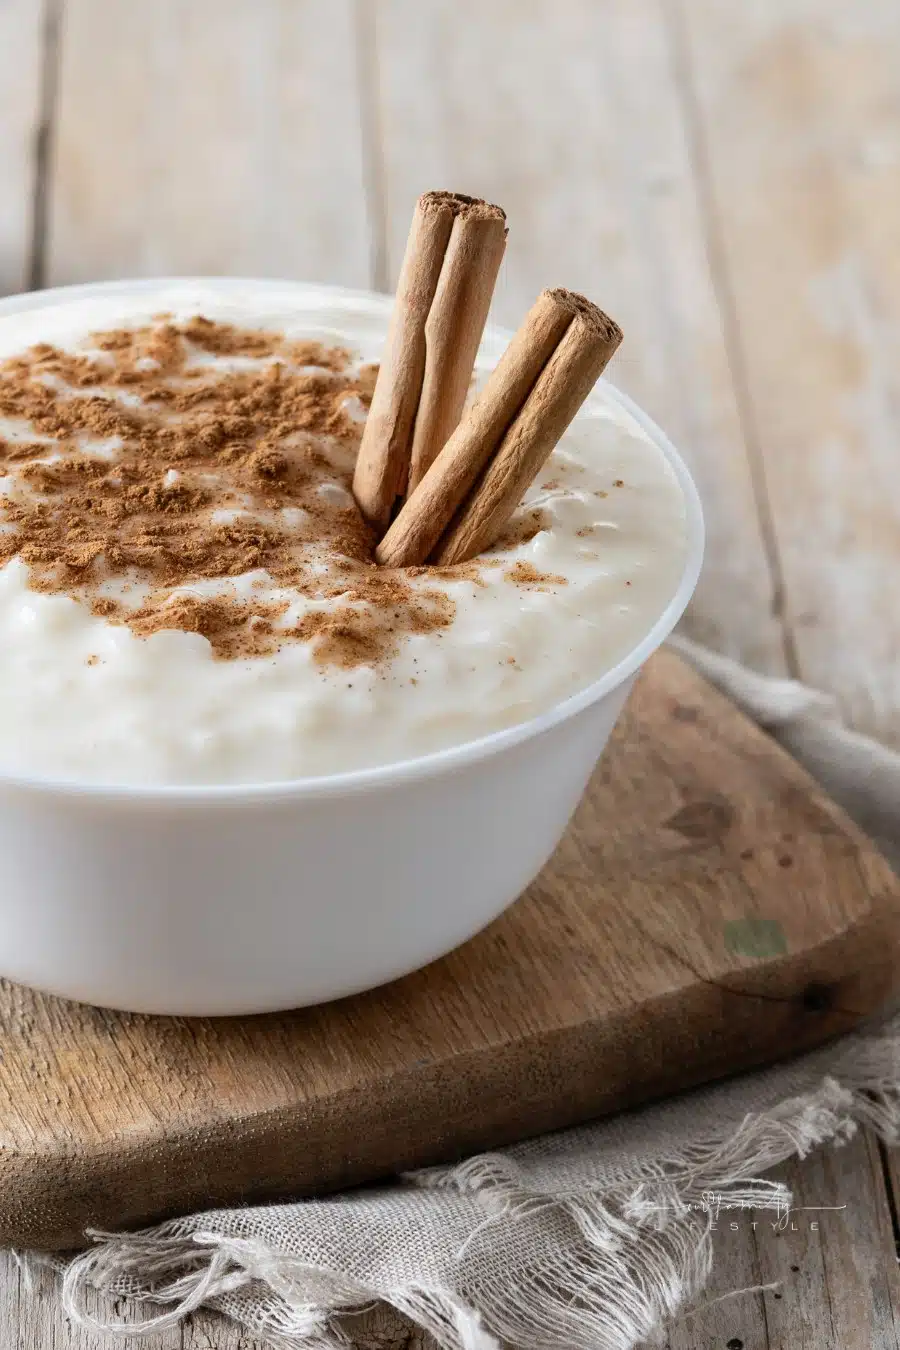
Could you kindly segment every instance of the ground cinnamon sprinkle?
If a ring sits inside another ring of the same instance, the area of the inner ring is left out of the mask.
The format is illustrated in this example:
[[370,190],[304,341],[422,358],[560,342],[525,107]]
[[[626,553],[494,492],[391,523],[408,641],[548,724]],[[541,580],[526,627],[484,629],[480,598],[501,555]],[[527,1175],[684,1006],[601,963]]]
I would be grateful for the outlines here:
[[[418,571],[378,568],[373,559],[374,538],[349,493],[364,409],[370,400],[378,368],[367,366],[353,373],[349,352],[311,342],[288,342],[278,333],[244,329],[198,317],[179,324],[162,315],[149,325],[95,334],[82,352],[71,353],[43,343],[0,364],[0,416],[22,422],[22,438],[0,441],[0,473],[9,475],[0,536],[0,566],[18,554],[28,565],[34,589],[74,596],[112,622],[127,624],[138,637],[173,628],[204,635],[219,658],[270,655],[286,641],[311,642],[317,662],[349,667],[390,657],[400,636],[445,628],[453,621],[454,603],[443,591],[412,584]],[[325,603],[291,624],[288,600],[263,600],[227,580],[257,571],[287,592]],[[467,565],[452,574],[474,579],[478,569]],[[241,358],[229,368],[208,358]]]
[[504,575],[506,579],[520,586],[544,588],[551,585],[567,585],[567,578],[561,575],[542,572],[526,561],[519,560],[509,569],[505,571]]
[[539,508],[534,508],[529,511],[515,516],[511,519],[495,545],[494,549],[509,549],[521,544],[530,542],[540,531],[547,527],[547,518],[544,512]]

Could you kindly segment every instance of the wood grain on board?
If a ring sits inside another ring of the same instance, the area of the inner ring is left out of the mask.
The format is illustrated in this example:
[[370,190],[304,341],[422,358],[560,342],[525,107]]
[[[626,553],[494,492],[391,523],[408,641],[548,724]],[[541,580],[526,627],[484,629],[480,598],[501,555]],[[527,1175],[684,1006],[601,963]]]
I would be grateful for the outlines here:
[[706,247],[705,226],[691,166],[682,105],[656,0],[607,0],[603,3],[522,4],[520,0],[433,0],[385,0],[376,7],[377,92],[390,285],[395,283],[414,199],[425,187],[459,187],[503,204],[509,215],[509,241],[493,309],[497,320],[515,328],[543,286],[565,285],[583,291],[621,322],[626,338],[607,374],[652,414],[683,452],[697,478],[708,524],[707,565],[687,623],[692,637],[776,674],[783,666],[782,630],[772,612],[774,591]]
[[[385,287],[395,273],[413,198],[422,187],[467,185],[507,204],[516,217],[496,317],[512,324],[564,258],[567,281],[605,301],[626,327],[626,345],[612,375],[651,411],[692,461],[711,526],[706,575],[691,616],[693,634],[764,669],[781,668],[785,612],[789,653],[800,675],[839,694],[854,723],[898,740],[898,641],[890,581],[896,567],[897,265],[899,30],[894,0],[763,0],[565,0],[458,0],[225,1],[133,7],[110,0],[0,0],[0,293],[24,287],[40,242],[33,229],[37,136],[43,114],[41,30],[47,12],[63,10],[62,137],[46,186],[53,211],[48,274],[55,282],[167,270],[278,273]],[[853,1206],[828,1218],[825,1237],[790,1246],[783,1235],[718,1234],[710,1304],[672,1333],[671,1350],[742,1343],[744,1350],[839,1344],[846,1350],[895,1347],[896,1267],[877,1150],[859,1140],[840,1152],[790,1169],[806,1203]],[[121,1350],[133,1341],[96,1335],[66,1322],[48,1274],[31,1291],[8,1254],[0,1253],[0,1345],[5,1350]],[[148,1350],[261,1350],[261,1342],[202,1312],[184,1326],[140,1342]],[[378,1311],[357,1338],[366,1348],[420,1345],[400,1321]],[[725,1299],[731,1290],[775,1277],[780,1290]],[[900,1165],[893,1156],[894,1212],[900,1207]],[[365,33],[376,30],[377,52],[366,57]]]
[[27,288],[32,256],[32,234],[36,168],[42,112],[42,68],[44,20],[43,6],[35,0],[3,0],[0,4],[0,195],[0,296]]
[[0,1007],[5,1047],[0,1073],[0,1242],[53,1247],[76,1243],[85,1226],[110,1228],[207,1205],[338,1188],[566,1125],[804,1048],[856,1024],[883,1003],[896,979],[900,885],[874,850],[783,752],[672,654],[659,654],[650,664],[562,846],[524,898],[480,936],[437,964],[383,989],[331,1005],[270,1017],[190,1021],[114,1014],[5,986]]
[[855,5],[843,0],[762,0],[752,4],[723,4],[718,0],[679,2],[685,73],[695,96],[699,139],[733,304],[741,368],[752,413],[752,433],[763,463],[798,670],[807,681],[836,693],[854,727],[900,744],[900,611],[890,579],[900,571],[900,494],[896,491],[900,437],[900,38],[900,8],[891,0]]
[[369,277],[369,217],[364,185],[354,0],[191,0],[154,0],[154,4],[112,4],[107,0],[67,0],[64,11],[55,147],[50,177],[51,208],[47,279],[54,284],[111,277],[196,273],[277,276],[365,287]]

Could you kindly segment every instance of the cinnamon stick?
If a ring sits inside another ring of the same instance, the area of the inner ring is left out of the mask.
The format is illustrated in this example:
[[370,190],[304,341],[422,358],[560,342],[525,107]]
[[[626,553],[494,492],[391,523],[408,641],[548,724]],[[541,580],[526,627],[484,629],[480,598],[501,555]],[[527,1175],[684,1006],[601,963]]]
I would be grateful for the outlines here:
[[446,565],[469,560],[496,541],[524,493],[563,434],[621,341],[621,329],[599,309],[577,293],[559,289],[544,291],[526,317],[479,396],[418,487],[409,498],[375,552],[378,562],[396,566],[417,565],[429,560]]
[[377,528],[386,529],[397,499],[415,488],[459,421],[507,239],[503,209],[485,201],[447,192],[429,192],[418,198],[402,266],[389,333],[362,440],[352,488],[362,514]]
[[509,344],[483,390],[414,491],[410,495],[376,550],[376,560],[383,565],[402,566],[419,565],[428,559],[500,443],[573,318],[570,309],[555,299],[551,291],[543,291]]

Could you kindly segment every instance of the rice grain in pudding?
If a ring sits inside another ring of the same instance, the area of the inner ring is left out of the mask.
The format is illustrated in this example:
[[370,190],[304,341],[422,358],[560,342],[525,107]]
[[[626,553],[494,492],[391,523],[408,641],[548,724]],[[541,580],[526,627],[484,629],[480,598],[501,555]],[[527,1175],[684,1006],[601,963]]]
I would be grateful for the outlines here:
[[686,550],[686,507],[675,474],[640,426],[599,387],[557,447],[497,546],[471,563],[447,569],[374,567],[374,538],[349,493],[353,467],[388,315],[386,305],[288,285],[174,284],[5,314],[0,329],[0,771],[58,779],[153,784],[260,782],[334,773],[404,760],[527,720],[597,679],[648,632],[679,584]]

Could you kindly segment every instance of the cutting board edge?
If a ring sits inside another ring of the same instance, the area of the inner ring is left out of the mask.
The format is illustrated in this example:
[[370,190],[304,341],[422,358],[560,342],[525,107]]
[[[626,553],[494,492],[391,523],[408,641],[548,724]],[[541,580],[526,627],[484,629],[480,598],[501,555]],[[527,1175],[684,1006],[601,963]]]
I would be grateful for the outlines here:
[[[450,1157],[505,1143],[726,1076],[816,1045],[871,1018],[886,992],[895,987],[899,902],[897,881],[877,851],[797,764],[671,654],[660,658],[652,687],[646,672],[636,743],[665,749],[653,757],[650,773],[663,779],[676,798],[713,810],[710,859],[726,857],[722,842],[722,807],[730,804],[718,794],[734,764],[744,768],[743,785],[773,831],[765,848],[769,869],[780,865],[771,840],[784,837],[781,817],[765,812],[775,787],[783,782],[791,789],[782,806],[787,813],[796,809],[800,830],[843,836],[842,850],[852,863],[844,883],[834,890],[833,906],[843,918],[848,894],[853,895],[852,914],[824,941],[729,973],[719,981],[706,980],[684,960],[696,979],[688,990],[677,980],[641,1003],[623,1006],[601,1020],[576,1017],[569,1026],[556,1024],[525,1040],[506,1040],[500,1069],[507,1079],[534,1074],[536,1066],[516,1064],[533,1053],[536,1040],[543,1042],[544,1059],[552,1058],[554,1045],[567,1055],[565,1082],[541,1085],[540,1109],[547,1112],[562,1098],[569,1119],[529,1116],[530,1128],[522,1127],[519,1098],[513,1097],[489,1141],[487,1126],[479,1126],[481,1138],[451,1137],[445,1110],[414,1158],[400,1149],[423,1087],[416,1063],[384,1077],[377,1094],[369,1081],[323,1100],[318,1120],[322,1136],[344,1127],[343,1172],[332,1171],[324,1185],[334,1188],[391,1174],[403,1156],[422,1164],[438,1157],[422,1155],[428,1147]],[[143,1222],[166,1211],[209,1206],[222,1171],[223,1139],[231,1149],[244,1149],[243,1168],[259,1161],[260,1144],[273,1147],[266,1174],[289,1175],[284,1154],[305,1150],[314,1169],[320,1147],[308,1109],[283,1105],[202,1123],[168,1136],[163,1158],[156,1149],[154,1185],[168,1203],[139,1205],[136,1199],[147,1170],[128,1177],[133,1156],[115,1151],[133,1123],[122,1115],[102,1145],[86,1150],[73,1132],[68,1154],[61,1137],[44,1149],[20,1149],[14,1156],[0,1148],[0,1240],[55,1249],[79,1243],[86,1223],[113,1228]],[[466,1063],[473,1079],[457,1108],[457,1119],[478,1095],[502,1094],[509,1084],[492,1082],[497,1071],[496,1046],[475,1045],[462,1056],[448,1055],[434,1065],[436,1081]],[[853,1007],[808,997],[811,984],[826,982],[861,960],[866,969]],[[635,786],[649,770],[634,757],[620,762],[616,789],[626,795],[629,825],[645,807],[646,794],[635,796]],[[611,1050],[605,1041],[618,1026],[623,1036],[627,1089],[614,1099],[602,1082]],[[357,1145],[385,1148],[385,1122],[377,1117],[388,1101],[397,1116],[386,1124],[398,1148],[392,1166],[367,1167]],[[776,873],[781,906],[802,877],[799,858],[792,872]],[[651,812],[646,817],[649,840],[661,827],[670,832],[676,818]],[[228,1203],[247,1203],[250,1187],[232,1175]],[[593,1104],[578,1111],[572,1097],[572,1082]],[[32,1024],[44,1038],[51,1027],[46,1012]],[[347,1101],[356,1115],[342,1122],[336,1113]],[[358,1123],[365,1107],[373,1117],[371,1130]],[[189,1144],[207,1149],[203,1169]],[[177,1186],[179,1168],[195,1187],[190,1198],[184,1180]],[[828,868],[819,877],[823,891],[831,890]],[[696,839],[697,815],[689,817],[690,840]],[[759,788],[746,775],[760,765]],[[608,970],[602,951],[597,954],[597,971]],[[671,862],[671,834],[661,853]],[[591,1073],[602,1083],[591,1098]],[[617,804],[606,801],[613,821],[617,820]],[[873,951],[882,974],[873,979]],[[147,1151],[147,1131],[135,1146]],[[435,1098],[431,1105],[439,1112],[446,1101]],[[691,1052],[679,1049],[681,1036]]]
[[[900,943],[900,906],[895,895],[878,892],[865,916],[820,946],[768,960],[726,981],[698,981],[688,989],[672,989],[641,1006],[646,1048],[656,1036],[661,1046],[660,1070],[641,1074],[638,1089],[609,1085],[609,1043],[625,1045],[620,1071],[630,1076],[635,1048],[630,1042],[633,1008],[537,1033],[513,1043],[476,1049],[439,1064],[404,1070],[378,1085],[357,1085],[340,1093],[340,1105],[359,1104],[361,1138],[377,1138],[377,1122],[412,1093],[418,1103],[433,1097],[428,1113],[455,1142],[447,1148],[438,1137],[399,1154],[364,1155],[341,1167],[335,1159],[327,1179],[314,1185],[309,1176],[274,1167],[260,1183],[257,1161],[274,1144],[298,1149],[323,1127],[336,1102],[274,1106],[235,1117],[203,1119],[178,1132],[141,1133],[129,1149],[112,1156],[107,1142],[75,1154],[60,1147],[25,1149],[0,1147],[0,1244],[54,1251],[79,1246],[86,1228],[135,1227],[187,1210],[328,1193],[418,1167],[447,1163],[474,1152],[488,1151],[552,1130],[567,1128],[772,1062],[771,1048],[790,1025],[791,1053],[812,1049],[871,1020],[900,988],[900,973],[890,954]],[[846,965],[848,946],[867,945],[871,938],[887,956],[868,1005],[846,1008],[840,1003],[810,1003],[806,992]],[[520,1085],[516,1097],[500,1103],[498,1114],[466,1133],[467,1105],[484,1099],[506,1077]],[[690,1033],[678,1054],[671,1053],[674,1014],[688,1027],[708,1013],[724,1033],[699,1047]],[[558,1080],[545,1081],[532,1098],[522,1099],[522,1077],[547,1072],[556,1046],[565,1046],[566,1062]],[[122,1207],[122,1176],[145,1195],[166,1190],[166,1203]],[[221,1193],[197,1179],[222,1173],[224,1153],[233,1169],[231,1184]],[[451,1107],[446,1086],[450,1076],[470,1082],[468,1098]],[[188,1158],[192,1177],[173,1188],[173,1171]],[[108,1190],[116,1193],[114,1208],[97,1202]],[[522,1112],[534,1112],[529,1127],[522,1131]],[[72,1166],[77,1166],[77,1185],[72,1185]],[[583,1095],[572,1097],[573,1080]],[[223,1147],[222,1128],[227,1127],[227,1148]],[[18,1197],[10,1207],[4,1197]]]

